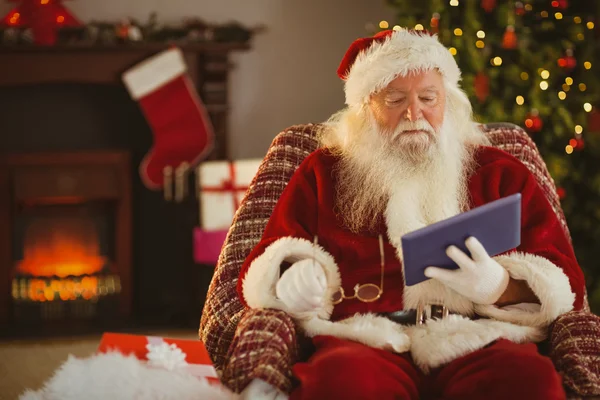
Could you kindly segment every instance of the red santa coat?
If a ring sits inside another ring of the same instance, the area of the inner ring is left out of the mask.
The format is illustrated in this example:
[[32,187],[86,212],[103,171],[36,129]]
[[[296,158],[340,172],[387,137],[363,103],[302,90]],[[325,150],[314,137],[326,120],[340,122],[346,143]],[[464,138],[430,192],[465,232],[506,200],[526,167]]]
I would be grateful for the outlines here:
[[[381,271],[378,235],[386,237],[389,229],[383,216],[377,232],[355,234],[342,227],[334,211],[335,167],[337,159],[324,149],[317,150],[305,159],[291,179],[275,208],[261,240],[244,263],[238,283],[238,291],[243,302],[250,307],[287,309],[275,295],[275,285],[279,276],[281,263],[315,257],[324,267],[328,279],[327,304],[315,314],[303,316],[298,321],[309,336],[327,334],[398,352],[411,351],[414,360],[423,370],[440,365],[486,345],[499,338],[505,338],[516,342],[539,341],[545,337],[548,325],[564,312],[583,307],[584,279],[571,246],[552,208],[534,177],[522,163],[502,150],[482,146],[476,154],[477,168],[468,181],[471,208],[517,193],[522,193],[522,243],[515,251],[495,258],[513,278],[526,280],[541,302],[541,306],[524,305],[503,308],[475,304],[433,280],[405,288],[400,254],[393,241],[385,240],[385,290],[378,301],[366,303],[355,300],[346,300],[334,306],[329,299],[342,285],[346,293],[353,293],[354,285],[369,283],[379,284]],[[454,315],[447,319],[429,322],[424,326],[402,326],[372,314],[414,308],[417,302],[431,300],[433,294],[454,312],[466,316]],[[474,320],[467,318],[475,314],[489,318]],[[318,236],[318,246],[313,245],[314,235]]]

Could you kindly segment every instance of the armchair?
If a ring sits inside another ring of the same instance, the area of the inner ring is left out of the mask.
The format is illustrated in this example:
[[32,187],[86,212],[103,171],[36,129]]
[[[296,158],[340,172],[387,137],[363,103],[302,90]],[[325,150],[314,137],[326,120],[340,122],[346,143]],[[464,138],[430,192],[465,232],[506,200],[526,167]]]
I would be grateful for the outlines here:
[[[269,309],[244,309],[237,295],[236,286],[241,266],[248,254],[259,241],[273,209],[287,183],[304,158],[317,148],[316,133],[319,125],[295,125],[280,133],[274,140],[235,217],[222,250],[208,293],[199,330],[200,339],[204,342],[225,385],[237,392],[241,392],[252,379],[259,378],[285,392],[291,391],[293,384],[291,368],[301,354],[299,343],[302,337],[290,316],[282,311]],[[586,298],[584,310],[570,312],[558,318],[551,327],[548,340],[549,354],[562,377],[566,390],[573,399],[600,395],[600,318],[590,313]],[[523,129],[512,124],[494,123],[481,126],[493,145],[509,153],[524,163],[538,180],[569,238],[569,230],[552,180],[535,144]]]

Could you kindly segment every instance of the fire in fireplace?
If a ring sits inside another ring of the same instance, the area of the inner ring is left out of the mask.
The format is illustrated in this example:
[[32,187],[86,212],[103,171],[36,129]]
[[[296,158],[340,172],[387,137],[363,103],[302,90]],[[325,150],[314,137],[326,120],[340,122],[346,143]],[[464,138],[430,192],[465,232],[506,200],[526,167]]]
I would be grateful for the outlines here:
[[12,296],[14,301],[29,301],[40,302],[86,300],[94,300],[101,296],[113,295],[120,293],[120,282],[118,274],[110,273],[114,269],[108,255],[102,251],[98,223],[88,215],[80,215],[72,209],[69,216],[64,210],[60,211],[67,215],[38,215],[33,218],[22,231],[23,239],[16,235],[17,243],[21,242],[16,251],[21,253],[15,265],[15,277],[12,282]]
[[3,228],[10,245],[8,254],[0,254],[0,272],[5,271],[4,279],[10,279],[11,297],[8,306],[4,310],[0,300],[0,315],[7,315],[12,327],[28,327],[37,323],[43,328],[48,321],[71,322],[94,319],[99,321],[127,317],[131,308],[131,265],[129,156],[126,152],[108,151],[92,152],[54,153],[9,155],[2,161],[10,179],[4,209],[0,209],[7,223]]

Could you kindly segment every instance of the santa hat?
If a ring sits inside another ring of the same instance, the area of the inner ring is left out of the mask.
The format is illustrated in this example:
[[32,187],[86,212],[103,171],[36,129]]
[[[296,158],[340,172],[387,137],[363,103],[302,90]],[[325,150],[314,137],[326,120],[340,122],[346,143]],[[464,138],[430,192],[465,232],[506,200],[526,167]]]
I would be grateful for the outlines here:
[[446,84],[458,88],[458,84],[461,74],[456,61],[447,48],[440,43],[436,36],[425,31],[403,30],[388,30],[380,32],[372,37],[358,39],[353,42],[347,51],[338,69],[338,76],[345,81],[346,104],[350,106],[363,104],[371,95],[382,89],[398,76],[405,76],[411,71],[437,69],[442,75]]

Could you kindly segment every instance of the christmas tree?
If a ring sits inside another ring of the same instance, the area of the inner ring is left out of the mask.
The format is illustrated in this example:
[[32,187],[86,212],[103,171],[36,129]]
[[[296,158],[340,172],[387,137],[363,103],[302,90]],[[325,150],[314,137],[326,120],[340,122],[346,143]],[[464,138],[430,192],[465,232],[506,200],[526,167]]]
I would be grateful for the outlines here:
[[572,236],[576,254],[586,276],[591,307],[596,312],[600,312],[600,172],[600,112],[596,109],[600,95],[600,76],[597,71],[600,64],[594,57],[599,42],[596,20],[600,10],[600,2],[587,0],[536,0],[514,1],[478,0],[387,0],[398,13],[395,21],[380,21],[379,29],[398,29],[402,27],[427,30],[438,34],[439,38],[455,57],[463,73],[462,86],[471,99],[477,119],[482,122],[511,122],[526,128],[537,145],[555,181]]
[[11,10],[7,15],[0,20],[0,26],[18,28],[31,28],[35,44],[44,45],[53,45],[56,41],[56,34],[57,30],[63,27],[81,26],[80,22],[61,4],[62,0],[8,0],[20,4]]

